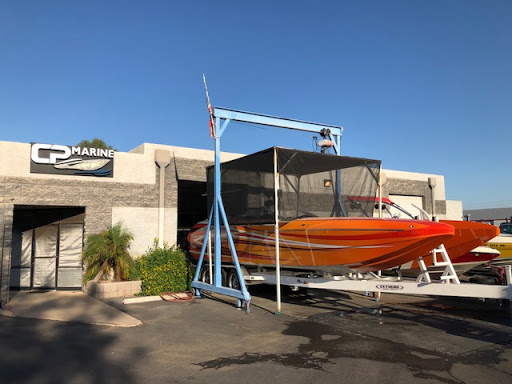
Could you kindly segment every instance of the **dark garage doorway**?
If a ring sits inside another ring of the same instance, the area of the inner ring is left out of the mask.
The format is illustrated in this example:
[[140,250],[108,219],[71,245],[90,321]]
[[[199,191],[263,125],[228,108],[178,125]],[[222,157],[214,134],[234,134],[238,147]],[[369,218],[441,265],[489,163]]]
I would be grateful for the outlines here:
[[13,289],[74,289],[81,288],[82,282],[82,268],[81,255],[83,247],[83,238],[85,207],[77,207],[33,206],[20,205],[14,207],[10,286]]
[[192,227],[199,222],[208,218],[207,195],[207,186],[206,182],[197,182],[193,181],[179,180],[178,183],[178,224],[177,243],[183,250],[188,251],[187,235]]

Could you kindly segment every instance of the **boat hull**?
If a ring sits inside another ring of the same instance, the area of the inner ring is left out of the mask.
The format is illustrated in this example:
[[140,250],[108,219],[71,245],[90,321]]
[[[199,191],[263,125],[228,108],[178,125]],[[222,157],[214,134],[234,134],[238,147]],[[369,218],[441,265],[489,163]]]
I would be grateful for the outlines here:
[[487,242],[485,245],[494,249],[500,252],[500,256],[493,260],[493,264],[499,265],[502,264],[512,264],[512,235],[508,234],[502,234]]
[[455,230],[455,235],[451,238],[446,240],[444,244],[452,261],[467,254],[469,252],[477,247],[481,246],[487,242],[500,234],[499,228],[493,225],[483,223],[467,221],[444,220],[440,220],[440,222],[453,226]]
[[[295,220],[281,224],[279,231],[280,252],[279,260],[282,267],[287,268],[368,272],[394,267],[421,256],[453,236],[454,230],[450,224],[413,220],[366,218],[306,218]],[[247,265],[276,266],[274,224],[263,225],[234,225],[230,228],[240,264]],[[189,235],[189,251],[194,258],[198,259],[206,231],[206,223],[203,222],[194,228]],[[225,232],[223,229],[221,234],[222,242],[222,262],[227,263],[232,261]]]
[[[460,276],[472,269],[482,265],[487,264],[499,257],[500,253],[494,249],[484,246],[480,246],[463,255],[451,260],[457,276]],[[403,276],[410,277],[416,277],[419,275],[420,271],[419,267],[411,268],[404,264],[399,271]],[[442,273],[445,271],[445,267],[431,266],[428,269],[429,273]]]
[[[444,245],[448,254],[453,264],[465,262],[479,262],[479,256],[475,256],[475,260],[472,260],[471,251],[499,235],[499,228],[492,225],[482,223],[467,221],[441,220],[440,222],[454,227],[454,236],[445,240]],[[417,260],[413,260],[401,267],[401,271],[417,269],[419,274],[419,265]],[[422,257],[427,267],[433,266],[433,255],[430,253],[425,253]],[[494,258],[499,256],[492,252],[489,257],[494,254]]]

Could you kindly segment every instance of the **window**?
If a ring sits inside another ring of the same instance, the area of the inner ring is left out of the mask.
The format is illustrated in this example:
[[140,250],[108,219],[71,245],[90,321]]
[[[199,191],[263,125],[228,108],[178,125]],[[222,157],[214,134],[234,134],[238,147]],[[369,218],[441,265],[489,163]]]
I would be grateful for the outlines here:
[[500,228],[501,233],[510,234],[512,234],[512,224],[502,224],[501,223]]

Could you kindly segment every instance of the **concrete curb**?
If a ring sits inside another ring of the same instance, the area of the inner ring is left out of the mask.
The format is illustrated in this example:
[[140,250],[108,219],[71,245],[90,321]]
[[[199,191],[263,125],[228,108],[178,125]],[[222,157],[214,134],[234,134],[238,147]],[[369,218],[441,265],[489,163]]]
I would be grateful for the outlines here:
[[142,303],[149,302],[160,301],[163,299],[159,296],[145,296],[143,297],[137,297],[127,298],[123,300],[123,304],[129,304]]
[[11,300],[8,305],[2,308],[2,314],[6,316],[14,316],[18,318],[27,318],[80,323],[96,325],[104,325],[116,327],[132,327],[142,325],[141,321],[122,311],[104,302],[86,295],[80,291],[51,291],[42,293],[24,292],[19,292]]
[[2,308],[4,309],[0,309],[0,316],[11,317],[17,317],[17,316],[13,311],[6,308]]

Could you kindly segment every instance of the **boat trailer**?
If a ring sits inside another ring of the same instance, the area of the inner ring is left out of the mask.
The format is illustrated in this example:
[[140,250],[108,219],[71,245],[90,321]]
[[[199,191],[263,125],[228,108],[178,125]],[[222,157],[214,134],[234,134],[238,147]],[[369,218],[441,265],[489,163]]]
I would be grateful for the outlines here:
[[[512,277],[511,266],[506,266],[506,285],[493,285],[469,283],[462,283],[456,284],[445,281],[435,280],[428,282],[390,276],[379,276],[373,273],[365,274],[322,276],[311,274],[298,273],[294,275],[281,272],[281,285],[289,286],[293,289],[303,288],[369,292],[437,296],[460,297],[490,299],[505,299],[512,300]],[[270,271],[259,271],[243,276],[249,284],[259,283],[276,284],[275,274]]]
[[[415,279],[398,276],[383,276],[379,273],[364,273],[349,272],[340,274],[318,271],[295,270],[282,268],[278,276],[275,268],[267,267],[253,267],[241,266],[244,281],[246,285],[265,284],[277,285],[279,280],[280,286],[289,286],[294,291],[300,288],[348,291],[374,292],[378,294],[375,300],[380,301],[380,293],[457,297],[488,299],[512,300],[512,265],[504,265],[504,278],[502,284],[497,285],[461,282],[456,274],[444,245],[441,245],[432,251],[433,255],[433,267],[444,267],[443,273],[435,272],[438,278],[433,278],[433,272],[429,271],[421,257],[418,259],[421,271],[419,276]],[[224,275],[232,277],[227,279],[227,285],[234,289],[238,288],[239,281],[233,280],[234,274],[227,271],[235,266],[224,266]],[[211,276],[211,271],[208,277],[209,264],[204,267],[202,276],[208,280]]]

